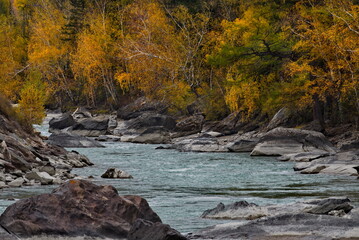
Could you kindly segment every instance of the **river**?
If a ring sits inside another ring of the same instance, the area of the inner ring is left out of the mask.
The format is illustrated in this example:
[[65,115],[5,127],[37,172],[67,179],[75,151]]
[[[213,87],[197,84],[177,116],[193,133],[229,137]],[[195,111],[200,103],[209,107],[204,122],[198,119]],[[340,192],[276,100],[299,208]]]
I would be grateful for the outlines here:
[[[294,163],[278,161],[274,158],[264,157],[251,157],[245,153],[208,153],[178,152],[174,150],[156,150],[157,145],[145,145],[120,142],[116,143],[105,143],[106,148],[71,149],[86,155],[96,165],[86,168],[74,169],[73,173],[86,177],[93,176],[93,181],[98,184],[110,184],[116,187],[120,195],[133,194],[139,195],[147,199],[150,205],[163,221],[183,233],[193,232],[204,227],[224,222],[226,221],[200,219],[200,215],[206,210],[214,207],[220,202],[227,204],[235,201],[244,200],[258,204],[267,204],[286,203],[314,198],[321,198],[333,196],[347,196],[352,200],[354,205],[359,206],[359,187],[358,180],[354,177],[348,177],[324,175],[304,175],[295,173],[292,169]],[[35,186],[0,190],[0,213],[16,200],[41,193],[50,192],[55,186]],[[103,179],[99,176],[112,166],[129,172],[134,178],[121,180]]]

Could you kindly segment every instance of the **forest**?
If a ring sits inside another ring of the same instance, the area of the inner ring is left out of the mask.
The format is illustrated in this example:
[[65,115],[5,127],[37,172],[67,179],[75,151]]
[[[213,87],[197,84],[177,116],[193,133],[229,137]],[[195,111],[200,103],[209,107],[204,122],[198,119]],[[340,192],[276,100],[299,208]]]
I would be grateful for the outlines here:
[[18,112],[35,123],[42,120],[45,108],[57,108],[68,109],[75,106],[84,105],[100,109],[113,110],[139,96],[168,103],[173,114],[187,115],[189,105],[196,103],[209,121],[220,119],[232,112],[239,112],[243,118],[249,119],[259,115],[271,116],[284,106],[302,116],[332,124],[349,123],[359,125],[359,0],[353,0],[134,0],[0,0],[0,93],[18,105]]

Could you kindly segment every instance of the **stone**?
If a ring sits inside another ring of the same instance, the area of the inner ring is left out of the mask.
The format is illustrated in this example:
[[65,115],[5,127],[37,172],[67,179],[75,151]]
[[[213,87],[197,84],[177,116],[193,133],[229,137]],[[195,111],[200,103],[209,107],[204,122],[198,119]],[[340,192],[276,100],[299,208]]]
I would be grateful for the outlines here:
[[109,119],[108,117],[104,116],[98,116],[100,117],[85,118],[81,120],[73,126],[70,130],[71,132],[81,136],[96,137],[106,134],[108,129]]
[[284,107],[283,107],[276,113],[270,121],[266,128],[267,131],[269,131],[275,128],[280,127],[286,126],[288,121],[290,117],[290,111],[288,108]]
[[127,128],[130,129],[146,129],[150,127],[162,127],[167,130],[171,130],[175,128],[176,124],[176,123],[175,119],[171,117],[166,115],[148,112],[147,112],[145,113],[144,113],[138,117],[128,122],[128,124]]
[[135,143],[154,144],[163,144],[170,143],[171,139],[169,131],[165,129],[162,127],[150,127],[137,136],[135,136],[129,141]]
[[128,236],[128,240],[187,240],[187,238],[182,235],[177,231],[173,229],[168,225],[158,222],[155,223],[141,219],[137,219],[130,230]]
[[225,145],[220,144],[220,143],[217,138],[207,135],[203,135],[196,137],[192,138],[188,138],[182,139],[175,141],[171,148],[176,149],[180,151],[187,152],[227,152],[228,150],[225,146]]
[[111,186],[99,186],[84,180],[70,180],[66,183],[61,185],[50,194],[43,194],[20,200],[8,207],[0,217],[0,224],[21,238],[38,236],[42,234],[65,237],[86,236],[100,238],[113,238],[117,239],[126,238],[132,226],[138,217],[155,223],[162,221],[159,217],[149,206],[146,200],[138,196],[129,195],[127,196],[119,196],[117,190]]
[[279,156],[289,154],[307,152],[323,151],[327,152],[331,154],[335,154],[337,150],[335,148],[325,137],[322,133],[313,131],[296,129],[292,128],[284,128],[280,127],[272,130],[265,134],[260,138],[259,143],[255,147],[251,153],[252,156]]
[[[313,240],[318,239],[322,240],[337,239],[357,239],[359,226],[359,213],[349,204],[350,200],[346,198],[329,198],[325,199],[316,199],[292,204],[259,206],[241,203],[238,209],[228,206],[221,206],[218,213],[214,212],[215,215],[221,214],[221,218],[230,219],[246,219],[250,222],[233,222],[214,226],[206,228],[188,236],[191,239],[221,239],[225,240],[244,239],[278,239]],[[261,218],[252,220],[248,217],[250,213],[255,216],[263,214]]]
[[235,113],[232,113],[222,120],[215,124],[216,125],[210,128],[213,131],[220,132],[220,133],[228,135],[229,134],[234,134],[238,132],[239,128],[237,127],[237,123],[238,123],[241,117],[241,114],[237,112],[233,112]]
[[70,113],[66,113],[64,114],[58,118],[54,118],[49,121],[49,128],[50,132],[54,130],[61,130],[72,126],[77,123],[76,122]]
[[66,133],[54,133],[49,136],[49,137],[47,141],[50,145],[51,144],[63,147],[76,148],[86,148],[101,147],[105,147],[93,139],[92,139],[74,134]]
[[230,143],[227,147],[230,152],[252,152],[256,145],[257,145],[258,141],[258,139],[244,140],[246,139],[241,139],[234,142],[235,143]]
[[175,135],[177,136],[175,137],[193,134],[201,132],[204,121],[204,116],[199,114],[198,114],[186,118],[178,122],[175,127],[173,131],[179,133]]
[[8,183],[8,186],[11,187],[21,187],[24,183],[25,182],[23,178],[21,177],[18,178]]
[[18,240],[18,238],[10,233],[2,227],[0,225],[0,239],[3,240]]
[[319,214],[328,215],[332,211],[338,211],[343,210],[346,214],[350,212],[353,208],[351,204],[349,199],[345,197],[332,197],[334,198],[318,199],[310,200],[288,204],[275,204],[260,206],[256,204],[245,201],[239,201],[231,204],[225,205],[223,203],[219,203],[215,208],[204,211],[201,217],[204,218],[212,219],[251,220],[284,214],[293,213],[304,213]]
[[299,172],[302,174],[317,174],[321,172],[321,171],[327,167],[328,166],[322,165],[315,165],[304,169]]
[[52,176],[56,174],[56,170],[54,166],[48,165],[44,166],[39,167],[39,171],[41,172],[45,172]]
[[6,183],[4,181],[0,181],[0,189],[8,187]]
[[35,180],[41,182],[42,185],[47,185],[52,184],[55,179],[55,178],[51,176],[46,172],[30,172],[25,175],[25,177],[29,180]]
[[100,177],[105,178],[113,178],[128,179],[132,179],[133,177],[131,175],[124,171],[120,170],[116,168],[110,168]]

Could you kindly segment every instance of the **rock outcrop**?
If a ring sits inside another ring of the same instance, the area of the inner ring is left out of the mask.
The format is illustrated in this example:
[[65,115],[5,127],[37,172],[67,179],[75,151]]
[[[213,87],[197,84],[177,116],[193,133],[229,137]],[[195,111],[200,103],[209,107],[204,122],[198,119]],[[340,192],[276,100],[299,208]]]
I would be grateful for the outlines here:
[[277,205],[263,206],[262,207],[244,202],[240,202],[227,206],[221,205],[215,209],[207,211],[207,217],[209,216],[230,219],[246,219],[252,221],[246,222],[234,222],[218,225],[204,229],[194,234],[187,236],[191,239],[221,239],[225,240],[244,239],[267,239],[271,240],[280,239],[311,240],[319,239],[323,240],[336,239],[358,239],[359,217],[359,211],[351,206],[348,199],[344,198],[328,198],[330,199],[314,200],[281,206]]
[[251,153],[252,156],[279,156],[287,154],[299,153],[306,152],[327,152],[332,154],[336,154],[336,149],[322,133],[313,131],[296,129],[292,128],[284,128],[280,127],[272,130],[263,135]]
[[67,179],[72,176],[68,172],[74,167],[83,167],[92,165],[88,158],[75,152],[69,152],[61,147],[46,143],[43,140],[40,136],[36,134],[30,129],[25,131],[22,125],[20,125],[15,119],[0,113],[0,188],[11,186],[12,187],[16,187],[24,185],[31,185],[42,182],[39,180],[31,180],[25,177],[31,172],[44,172],[43,168],[52,168],[56,170],[52,177],[56,179],[54,182],[60,182]]
[[105,147],[93,139],[92,139],[82,136],[70,133],[54,133],[49,136],[47,142],[50,144],[59,146],[63,147],[74,148],[88,148],[101,147]]
[[146,200],[138,196],[119,196],[117,190],[111,186],[99,186],[87,181],[81,180],[71,180],[56,189],[50,194],[44,194],[25,199],[20,200],[8,207],[0,217],[0,224],[13,233],[20,237],[30,237],[45,234],[55,236],[62,236],[66,237],[77,236],[86,236],[102,238],[113,238],[117,239],[126,238],[130,230],[138,218],[155,223],[161,223],[159,216],[151,209]]

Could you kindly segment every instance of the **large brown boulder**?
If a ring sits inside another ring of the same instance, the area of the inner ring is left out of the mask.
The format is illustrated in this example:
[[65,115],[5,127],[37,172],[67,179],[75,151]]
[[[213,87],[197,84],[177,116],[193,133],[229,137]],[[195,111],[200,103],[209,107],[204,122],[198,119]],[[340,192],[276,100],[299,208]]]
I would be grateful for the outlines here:
[[56,189],[50,194],[44,194],[21,200],[8,207],[4,213],[0,216],[0,224],[8,230],[21,237],[27,237],[44,234],[56,236],[56,235],[65,236],[86,236],[114,238],[125,238],[137,218],[141,218],[153,222],[162,222],[159,217],[149,206],[146,200],[138,196],[119,196],[117,190],[111,186],[99,186],[87,181],[81,180],[71,180]]

